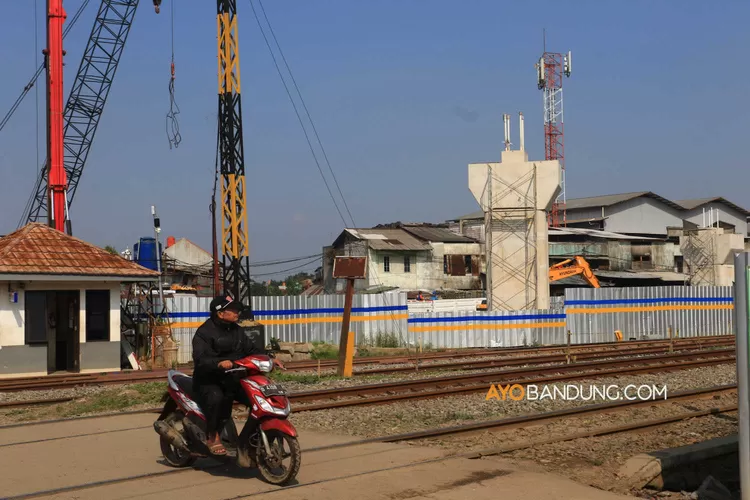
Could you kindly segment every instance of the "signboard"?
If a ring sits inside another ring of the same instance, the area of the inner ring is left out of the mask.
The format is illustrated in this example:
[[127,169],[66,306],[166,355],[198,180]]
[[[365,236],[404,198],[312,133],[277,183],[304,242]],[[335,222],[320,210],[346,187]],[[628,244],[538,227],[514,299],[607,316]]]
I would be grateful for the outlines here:
[[345,257],[337,256],[334,261],[333,274],[333,278],[363,279],[366,277],[367,259],[366,257]]

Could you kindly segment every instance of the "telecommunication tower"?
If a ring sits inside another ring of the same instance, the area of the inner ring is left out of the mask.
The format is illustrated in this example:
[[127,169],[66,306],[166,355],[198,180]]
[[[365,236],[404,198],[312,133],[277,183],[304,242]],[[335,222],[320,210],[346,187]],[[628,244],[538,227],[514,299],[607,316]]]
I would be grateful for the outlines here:
[[571,51],[566,54],[547,52],[546,47],[536,66],[538,81],[538,88],[543,91],[545,147],[545,160],[559,160],[561,167],[561,191],[553,204],[548,223],[553,227],[558,227],[566,224],[566,213],[565,209],[566,201],[564,149],[563,100],[563,76],[569,77],[571,73]]

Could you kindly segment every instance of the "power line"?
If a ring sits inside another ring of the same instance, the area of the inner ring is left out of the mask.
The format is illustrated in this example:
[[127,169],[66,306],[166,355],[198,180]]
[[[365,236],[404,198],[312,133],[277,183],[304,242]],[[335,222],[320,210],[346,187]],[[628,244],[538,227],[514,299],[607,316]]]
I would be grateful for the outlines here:
[[291,78],[293,84],[312,127],[314,133],[324,157],[345,207],[354,227],[356,227],[356,224],[334,173],[326,152],[305,102],[285,56],[266,13],[262,0],[258,0],[262,12],[268,26],[270,32],[288,72]]
[[[19,96],[13,104],[0,123],[0,132],[4,128],[32,87],[34,87],[37,80],[44,70],[44,62],[38,68],[35,73],[26,85]],[[82,13],[90,2],[90,0],[84,0],[83,2],[64,30],[63,35],[63,40],[76,23]]]
[[279,66],[278,62],[263,28],[252,0],[250,2],[255,18],[278,73],[282,81],[282,83],[289,98],[304,134],[314,160],[320,173],[327,190],[345,227],[347,222],[342,213],[326,179],[315,152],[311,141],[297,107],[282,73]]
[[298,266],[274,272],[265,273],[257,274],[251,274],[251,278],[256,277],[276,275],[303,268],[312,264],[319,260],[316,258]]

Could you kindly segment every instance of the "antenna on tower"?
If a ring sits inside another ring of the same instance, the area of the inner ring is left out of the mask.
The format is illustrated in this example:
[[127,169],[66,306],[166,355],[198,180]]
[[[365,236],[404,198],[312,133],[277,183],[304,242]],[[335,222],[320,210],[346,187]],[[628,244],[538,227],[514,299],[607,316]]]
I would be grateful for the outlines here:
[[504,138],[505,150],[508,151],[510,150],[510,114],[503,114],[504,128]]
[[519,111],[519,125],[520,131],[519,129],[520,137],[519,141],[520,145],[519,150],[523,152],[525,148],[524,143],[524,120],[523,113]]
[[536,65],[538,88],[543,91],[544,103],[545,160],[559,160],[561,167],[561,190],[552,207],[549,220],[549,226],[556,227],[566,224],[566,199],[564,149],[563,88],[562,82],[563,77],[569,77],[572,69],[572,54],[570,50],[566,55],[546,51],[546,29],[543,33],[544,52]]

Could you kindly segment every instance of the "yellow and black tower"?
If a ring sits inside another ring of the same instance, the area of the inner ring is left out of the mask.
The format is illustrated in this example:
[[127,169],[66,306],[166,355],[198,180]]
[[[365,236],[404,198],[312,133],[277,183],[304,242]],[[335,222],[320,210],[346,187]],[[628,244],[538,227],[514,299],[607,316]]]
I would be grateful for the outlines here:
[[240,65],[236,8],[236,0],[217,0],[218,68],[218,140],[221,182],[222,244],[222,255],[223,265],[222,278],[224,291],[247,306],[251,313],[249,262],[249,247],[246,194],[241,104]]

